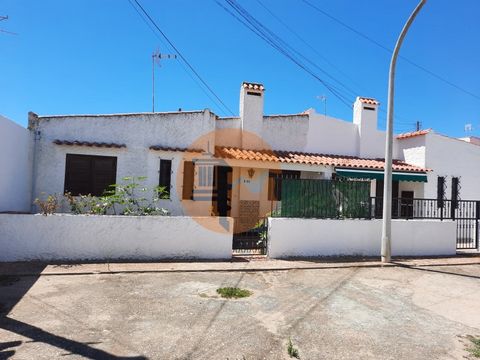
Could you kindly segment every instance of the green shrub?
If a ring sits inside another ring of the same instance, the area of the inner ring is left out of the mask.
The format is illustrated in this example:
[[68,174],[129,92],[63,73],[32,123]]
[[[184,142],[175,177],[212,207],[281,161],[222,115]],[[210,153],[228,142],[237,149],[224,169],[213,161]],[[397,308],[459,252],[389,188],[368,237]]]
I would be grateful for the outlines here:
[[[168,215],[168,210],[158,206],[158,202],[162,199],[168,198],[168,194],[164,187],[156,187],[152,190],[141,184],[147,177],[124,177],[121,184],[113,184],[109,186],[109,190],[105,191],[104,195],[99,197],[88,194],[76,196],[66,192],[65,197],[70,206],[71,212],[75,214],[82,214],[105,215],[105,214],[143,216],[152,215]],[[150,200],[146,197],[150,194]]]
[[223,287],[225,288],[220,288],[216,290],[219,295],[224,298],[242,298],[251,296],[253,294],[252,292],[248,290],[235,287]]

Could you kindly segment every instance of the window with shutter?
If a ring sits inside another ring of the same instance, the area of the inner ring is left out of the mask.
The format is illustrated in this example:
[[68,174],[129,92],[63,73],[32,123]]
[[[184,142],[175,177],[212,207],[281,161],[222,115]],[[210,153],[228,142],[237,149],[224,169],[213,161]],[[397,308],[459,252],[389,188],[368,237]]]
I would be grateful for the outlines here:
[[445,188],[446,186],[445,177],[441,176],[438,176],[437,179],[437,205],[439,208],[443,208],[444,204],[445,194]]
[[457,177],[452,177],[451,190],[451,196],[452,204],[452,208],[457,208],[458,206],[458,202],[460,199],[460,179]]
[[170,197],[171,183],[171,173],[172,161],[170,160],[161,159],[160,161],[159,182],[159,186],[163,188],[165,192],[162,197],[165,198],[169,199]]
[[110,185],[115,184],[116,180],[117,157],[95,156],[87,155],[67,154],[66,157],[64,192],[70,192],[73,196],[82,195],[86,195],[90,194],[96,196],[100,196],[104,194],[105,190],[108,190]]
[[191,161],[184,161],[183,182],[182,200],[192,200],[193,198],[194,176],[194,163]]

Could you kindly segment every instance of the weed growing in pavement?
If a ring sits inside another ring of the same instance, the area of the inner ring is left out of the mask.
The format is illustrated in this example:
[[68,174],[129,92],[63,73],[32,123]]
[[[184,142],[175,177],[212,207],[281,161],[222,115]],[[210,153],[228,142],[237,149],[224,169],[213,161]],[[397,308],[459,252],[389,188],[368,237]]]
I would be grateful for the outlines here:
[[470,354],[476,358],[480,358],[480,337],[475,337],[470,335],[466,337],[471,343],[471,347],[467,348],[467,350]]
[[218,288],[216,291],[221,297],[226,298],[242,298],[251,296],[253,294],[252,292],[248,290],[235,287],[225,287],[223,288]]
[[294,347],[292,342],[290,338],[289,339],[289,340],[287,348],[288,355],[291,357],[299,359],[300,358],[298,349]]

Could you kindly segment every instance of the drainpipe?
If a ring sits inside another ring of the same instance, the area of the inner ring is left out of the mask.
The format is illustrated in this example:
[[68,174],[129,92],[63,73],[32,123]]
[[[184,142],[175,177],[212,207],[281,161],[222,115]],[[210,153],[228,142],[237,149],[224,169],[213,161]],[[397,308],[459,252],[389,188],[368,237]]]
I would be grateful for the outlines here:
[[401,32],[394,49],[391,60],[389,74],[388,100],[387,111],[387,124],[386,137],[385,160],[384,183],[383,210],[381,249],[381,260],[385,263],[391,261],[391,236],[392,196],[392,160],[393,138],[393,124],[394,102],[394,87],[396,62],[400,48],[409,29],[414,20],[427,0],[421,0],[408,19]]

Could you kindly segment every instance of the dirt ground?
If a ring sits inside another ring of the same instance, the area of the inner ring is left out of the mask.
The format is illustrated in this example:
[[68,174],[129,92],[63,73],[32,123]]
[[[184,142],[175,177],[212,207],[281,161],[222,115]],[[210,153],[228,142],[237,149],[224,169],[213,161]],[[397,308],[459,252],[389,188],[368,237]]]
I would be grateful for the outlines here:
[[[448,265],[435,264],[423,266],[375,267],[352,266],[336,268],[259,271],[171,272],[76,273],[67,269],[60,274],[28,275],[0,275],[0,359],[244,359],[289,359],[287,344],[290,338],[301,359],[461,359],[467,355],[465,335],[480,335],[480,264],[472,263],[465,265]],[[216,289],[224,286],[236,286],[252,290],[253,296],[243,299],[225,300],[217,296]]]

